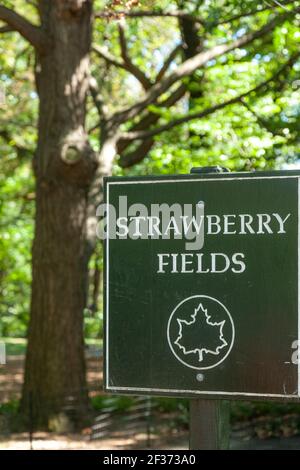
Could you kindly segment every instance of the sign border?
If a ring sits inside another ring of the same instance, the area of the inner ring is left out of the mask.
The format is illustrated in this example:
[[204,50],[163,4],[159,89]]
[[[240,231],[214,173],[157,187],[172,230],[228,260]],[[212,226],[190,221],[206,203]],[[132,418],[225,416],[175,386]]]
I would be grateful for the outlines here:
[[[272,394],[241,392],[186,390],[134,387],[113,386],[109,384],[109,236],[107,236],[104,245],[104,311],[105,313],[103,321],[104,333],[104,359],[103,376],[104,390],[110,393],[118,393],[127,395],[138,394],[149,394],[161,396],[174,396],[212,398],[243,399],[248,398],[260,400],[275,400],[279,399],[285,401],[299,401],[300,397],[300,359],[298,362],[298,376],[297,393],[293,394]],[[228,181],[243,180],[266,179],[298,179],[298,245],[297,254],[298,290],[297,294],[298,300],[298,348],[300,345],[300,253],[299,249],[300,243],[300,170],[285,170],[287,171],[254,172],[234,173],[206,174],[199,174],[195,173],[184,175],[149,176],[135,177],[104,177],[104,199],[105,203],[109,204],[109,186],[116,185],[149,184],[192,182],[199,181]],[[107,227],[109,227],[109,210],[107,216]]]

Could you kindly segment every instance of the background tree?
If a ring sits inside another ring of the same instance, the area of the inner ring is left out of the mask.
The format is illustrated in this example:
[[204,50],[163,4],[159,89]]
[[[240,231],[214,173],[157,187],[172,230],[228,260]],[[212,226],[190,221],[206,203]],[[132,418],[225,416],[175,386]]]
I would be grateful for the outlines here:
[[[95,208],[101,200],[103,176],[115,173],[185,172],[193,165],[221,163],[238,170],[273,167],[279,162],[292,158],[299,152],[298,128],[299,124],[299,1],[262,3],[255,1],[239,2],[235,1],[113,2],[82,0],[61,0],[29,2],[6,0],[0,6],[1,32],[5,41],[18,41],[12,32],[17,31],[24,39],[21,44],[28,52],[22,54],[23,67],[28,76],[19,77],[17,82],[30,84],[34,73],[37,94],[27,99],[26,120],[31,112],[35,115],[38,101],[38,139],[33,161],[35,180],[35,229],[32,256],[32,285],[31,308],[22,409],[25,416],[30,410],[37,425],[47,424],[50,416],[62,409],[70,397],[79,417],[86,415],[88,407],[84,360],[83,311],[87,303],[88,264],[95,247]],[[8,145],[22,123],[22,114],[17,113],[14,127],[8,118],[1,129],[2,145]],[[20,172],[21,150],[31,151],[35,141],[25,142],[15,137],[15,162],[9,165],[9,171]],[[5,88],[9,88],[13,67],[2,58],[6,69],[4,80]],[[20,103],[12,103],[12,109],[19,109]],[[23,137],[31,134],[18,131]]]

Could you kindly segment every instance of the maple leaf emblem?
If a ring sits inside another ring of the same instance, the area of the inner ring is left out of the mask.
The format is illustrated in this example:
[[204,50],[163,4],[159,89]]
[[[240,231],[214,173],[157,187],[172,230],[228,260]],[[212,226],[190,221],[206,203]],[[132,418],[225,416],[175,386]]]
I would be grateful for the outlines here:
[[200,302],[199,306],[195,308],[190,321],[180,319],[176,319],[179,326],[179,332],[178,336],[174,342],[183,352],[185,355],[192,354],[197,354],[199,358],[199,362],[202,362],[204,358],[204,354],[218,355],[222,349],[228,345],[223,335],[223,328],[226,320],[219,322],[215,322],[211,321],[211,316]]

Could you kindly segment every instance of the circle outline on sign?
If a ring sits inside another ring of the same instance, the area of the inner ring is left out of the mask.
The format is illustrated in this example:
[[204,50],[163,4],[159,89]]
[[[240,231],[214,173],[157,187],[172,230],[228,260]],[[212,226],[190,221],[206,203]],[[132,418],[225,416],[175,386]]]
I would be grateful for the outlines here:
[[[235,328],[233,320],[231,315],[227,308],[218,300],[210,296],[204,295],[193,295],[183,300],[175,307],[170,316],[168,321],[167,330],[167,337],[169,346],[173,354],[177,360],[187,367],[197,370],[206,370],[214,368],[221,364],[228,356],[232,349],[234,343],[235,337]],[[170,326],[173,316],[176,312],[179,307],[184,303],[195,298],[203,298],[212,300],[218,303],[224,309],[228,316],[230,320],[232,328],[232,338],[230,346],[227,352],[223,358],[216,363],[212,365],[204,367],[198,367],[190,365],[183,361],[176,353],[173,348],[170,338]]]

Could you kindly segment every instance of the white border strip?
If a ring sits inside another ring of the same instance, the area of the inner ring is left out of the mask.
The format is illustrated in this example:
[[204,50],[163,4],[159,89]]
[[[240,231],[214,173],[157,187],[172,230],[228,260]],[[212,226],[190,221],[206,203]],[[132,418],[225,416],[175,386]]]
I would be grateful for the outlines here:
[[266,176],[262,177],[260,176],[244,177],[210,178],[206,178],[202,177],[196,178],[191,177],[176,179],[159,179],[155,180],[155,179],[151,180],[145,179],[146,180],[120,181],[115,181],[107,182],[107,186],[110,185],[121,185],[150,184],[173,183],[192,182],[215,181],[220,181],[253,180],[262,179],[266,180],[275,179],[295,179],[299,178],[299,175],[292,175],[290,176]]
[[298,176],[298,337],[297,348],[298,352],[297,356],[298,362],[298,396],[300,396],[300,360],[299,356],[300,340],[300,254],[299,250],[300,240],[300,179]]
[[[154,389],[150,388],[119,387],[109,386],[109,232],[106,241],[106,362],[105,366],[106,372],[106,390],[125,392],[141,392],[170,393],[202,395],[216,395],[239,396],[259,397],[282,398],[294,398],[300,396],[300,360],[298,360],[298,388],[297,393],[293,395],[277,394],[258,394],[243,392],[229,392],[217,391],[211,392],[195,390]],[[298,349],[300,340],[300,254],[299,250],[300,238],[300,179],[299,175],[283,176],[263,176],[215,178],[194,178],[170,179],[148,180],[124,181],[108,181],[106,186],[107,202],[109,205],[109,185],[116,185],[148,184],[193,182],[214,181],[254,180],[261,179],[298,179]],[[109,212],[106,217],[108,222],[107,226],[109,231]]]
[[[108,235],[106,239],[106,257],[105,261],[106,273],[106,366],[106,388],[108,387],[109,381],[108,377],[109,367],[109,311],[109,232]],[[107,211],[107,223],[108,233],[109,231],[109,225],[110,227],[109,218],[109,211]],[[109,185],[108,183],[106,188],[107,194],[107,201],[109,204]]]
[[165,389],[148,388],[122,387],[118,387],[110,386],[105,388],[111,390],[123,392],[127,391],[134,392],[153,392],[160,393],[185,394],[196,395],[194,394],[201,395],[217,395],[240,396],[259,397],[282,398],[297,398],[299,394],[295,393],[294,395],[288,394],[290,395],[280,394],[263,394],[243,392],[229,392],[217,391],[213,392],[209,391],[189,390]]

